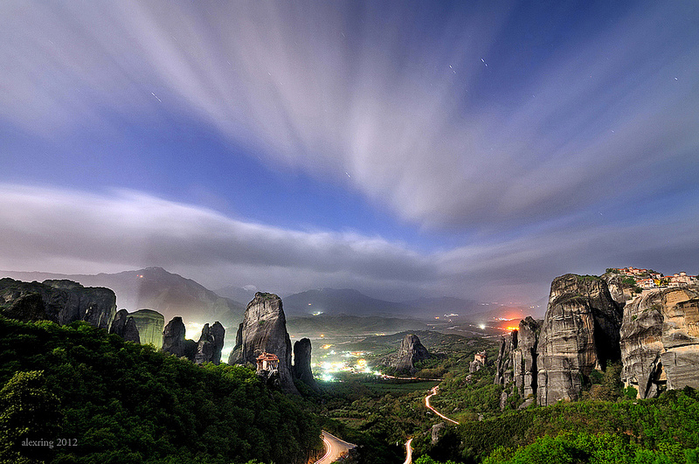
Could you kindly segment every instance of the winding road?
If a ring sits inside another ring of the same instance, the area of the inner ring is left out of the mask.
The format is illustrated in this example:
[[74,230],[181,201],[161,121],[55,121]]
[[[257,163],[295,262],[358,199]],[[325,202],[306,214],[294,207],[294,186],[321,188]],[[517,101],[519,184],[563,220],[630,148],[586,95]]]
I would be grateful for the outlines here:
[[411,443],[413,439],[414,438],[410,438],[405,444],[406,450],[406,458],[403,464],[412,464],[412,448]]
[[356,447],[356,445],[346,442],[325,431],[322,431],[322,436],[326,450],[326,454],[319,460],[313,464],[329,464],[335,461],[350,450]]
[[425,403],[426,407],[432,411],[440,417],[454,424],[458,425],[460,423],[456,421],[447,417],[439,412],[434,408],[430,405],[430,401],[429,401],[432,396],[436,395],[439,387],[435,386],[430,390],[431,394],[425,397]]

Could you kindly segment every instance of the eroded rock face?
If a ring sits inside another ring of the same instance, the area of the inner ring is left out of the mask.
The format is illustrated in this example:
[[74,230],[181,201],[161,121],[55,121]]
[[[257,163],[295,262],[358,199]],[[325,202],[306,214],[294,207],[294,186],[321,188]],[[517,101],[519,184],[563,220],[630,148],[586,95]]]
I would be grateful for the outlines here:
[[277,295],[258,292],[253,299],[247,306],[242,324],[239,327],[236,337],[236,345],[229,358],[228,364],[239,364],[250,363],[255,365],[258,356],[265,352],[275,354],[279,359],[279,385],[284,392],[291,393],[298,393],[293,381],[291,359],[291,342],[286,327],[286,321],[282,301]]
[[538,362],[538,346],[540,329],[544,321],[534,320],[530,315],[519,323],[517,341],[517,345],[513,351],[512,355],[513,359],[513,372],[515,385],[521,396],[526,399],[529,395],[536,395],[537,391],[538,371],[537,360]]
[[122,309],[117,312],[113,321],[112,322],[109,332],[121,336],[126,341],[130,341],[136,343],[140,343],[140,339],[139,332],[134,320],[125,309]]
[[152,344],[157,349],[161,349],[163,341],[164,317],[161,313],[150,309],[141,309],[130,314],[134,321],[139,332],[141,343],[146,344]]
[[195,356],[195,363],[200,364],[211,362],[215,364],[220,364],[221,352],[224,343],[225,331],[224,327],[217,321],[210,328],[208,322],[204,327],[197,345],[197,350]]
[[428,359],[430,355],[426,348],[422,345],[416,334],[407,334],[402,341],[398,352],[385,358],[384,364],[395,369],[398,372],[403,372],[412,374],[416,372],[415,363]]
[[683,287],[648,292],[629,302],[624,309],[623,322],[621,328],[622,380],[626,386],[636,387],[640,398],[654,397],[663,389],[680,389],[688,386],[699,389],[699,373],[696,368],[699,364],[699,289],[695,287]]
[[597,277],[568,274],[557,278],[552,283],[549,302],[539,338],[537,353],[538,364],[537,389],[538,404],[549,405],[561,400],[577,400],[581,393],[584,381],[594,369],[604,369],[608,362],[618,361],[621,357],[619,342],[619,333],[622,317],[622,308],[611,296],[605,281]]
[[85,321],[96,327],[108,329],[116,311],[116,296],[110,289],[98,287],[84,287],[78,283],[66,280],[47,280],[42,283],[34,282],[29,283],[6,278],[0,280],[0,306],[6,306],[1,312],[9,317],[21,320],[34,320],[47,319],[62,325],[68,324],[80,320]]
[[293,371],[294,377],[300,380],[314,390],[319,391],[318,385],[316,383],[311,370],[311,354],[312,348],[310,339],[304,338],[294,343],[293,349],[294,357]]
[[496,373],[494,383],[504,386],[511,382],[514,376],[512,351],[517,347],[518,330],[513,330],[508,336],[502,337],[500,347],[496,361]]
[[175,316],[165,327],[163,333],[163,338],[162,351],[180,357],[185,356],[185,337],[186,329],[181,316]]

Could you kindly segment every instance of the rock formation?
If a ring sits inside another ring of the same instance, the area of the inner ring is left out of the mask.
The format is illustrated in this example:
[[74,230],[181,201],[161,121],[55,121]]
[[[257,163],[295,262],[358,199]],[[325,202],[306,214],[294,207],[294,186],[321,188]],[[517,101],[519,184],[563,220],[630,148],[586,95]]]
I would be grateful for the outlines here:
[[[509,336],[503,338],[496,363],[496,372],[495,383],[506,386],[511,382],[521,398],[535,397],[537,393],[537,377],[538,345],[540,329],[543,321],[534,319],[529,316],[519,323],[518,329],[513,331]],[[504,405],[509,395],[507,391],[503,391],[501,406],[504,410]]]
[[546,405],[553,404],[560,400],[577,400],[582,392],[583,383],[594,369],[604,369],[608,362],[620,360],[621,355],[619,345],[619,333],[622,317],[622,308],[611,296],[605,281],[598,277],[568,274],[557,278],[553,281],[547,309],[540,335],[537,352],[538,362],[537,395],[539,404]]
[[294,377],[307,385],[315,391],[319,391],[318,385],[316,383],[311,370],[311,341],[307,337],[295,342],[293,348],[294,358],[293,371]]
[[139,332],[141,343],[146,344],[152,344],[157,349],[162,348],[164,324],[164,316],[156,311],[148,309],[141,309],[129,314],[134,320]]
[[28,283],[6,278],[0,280],[0,307],[3,314],[9,317],[21,320],[34,320],[47,319],[62,325],[69,324],[75,321],[85,321],[96,327],[108,329],[116,311],[116,297],[113,291],[105,288],[93,287],[84,287],[77,283],[66,280],[47,280],[42,283],[34,282]]
[[626,386],[632,386],[637,389],[639,398],[655,397],[662,389],[678,389],[688,386],[699,389],[699,373],[696,368],[699,364],[699,289],[687,287],[653,291],[638,297],[626,305],[621,330],[622,380]]
[[207,362],[211,362],[217,365],[220,364],[221,352],[223,346],[225,335],[225,329],[217,320],[211,328],[207,322],[202,330],[200,338],[197,344],[197,351],[194,359],[196,364],[202,364]]
[[536,395],[537,389],[537,377],[538,369],[537,364],[539,335],[543,321],[539,320],[534,320],[530,315],[523,320],[519,322],[517,344],[513,352],[513,373],[515,386],[523,398],[527,398],[530,395]]
[[258,292],[253,299],[247,306],[243,321],[240,325],[236,337],[236,344],[229,358],[229,364],[243,364],[247,363],[256,364],[257,357],[264,352],[275,354],[279,359],[279,365],[278,369],[280,386],[283,391],[289,393],[298,393],[293,381],[291,359],[291,342],[286,327],[286,320],[281,300],[277,295]]
[[398,372],[413,374],[416,372],[415,363],[428,359],[430,355],[426,348],[422,345],[418,337],[414,334],[406,334],[397,353],[387,356],[383,361],[384,365],[393,368]]
[[516,348],[517,344],[518,330],[513,330],[508,336],[502,337],[497,359],[495,364],[496,370],[495,380],[494,383],[504,386],[512,382],[514,373],[513,368],[513,364],[512,351]]
[[472,373],[479,371],[483,367],[484,367],[487,361],[487,354],[485,350],[479,352],[474,355],[474,360],[469,363],[469,372]]
[[109,332],[121,336],[126,341],[130,341],[136,343],[140,343],[140,338],[138,329],[134,320],[125,309],[122,309],[117,312],[113,321],[112,322]]
[[162,351],[180,357],[185,356],[185,337],[186,329],[182,319],[180,316],[175,316],[165,327],[163,333],[163,338]]

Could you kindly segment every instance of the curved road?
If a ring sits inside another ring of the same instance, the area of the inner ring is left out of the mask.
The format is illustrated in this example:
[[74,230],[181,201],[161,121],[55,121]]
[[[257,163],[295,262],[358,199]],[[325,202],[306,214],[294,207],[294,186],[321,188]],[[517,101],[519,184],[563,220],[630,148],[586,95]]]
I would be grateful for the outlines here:
[[326,449],[326,454],[319,460],[313,464],[329,464],[334,462],[351,449],[355,448],[356,445],[346,442],[325,431],[322,431],[322,436]]
[[448,421],[458,425],[460,423],[456,421],[445,416],[439,412],[430,405],[430,401],[429,401],[432,396],[436,395],[438,390],[438,386],[434,386],[431,390],[431,394],[425,397],[425,403],[426,407],[432,411],[440,417]]
[[411,443],[413,439],[414,438],[410,438],[405,444],[406,450],[406,458],[403,464],[412,464],[412,448]]

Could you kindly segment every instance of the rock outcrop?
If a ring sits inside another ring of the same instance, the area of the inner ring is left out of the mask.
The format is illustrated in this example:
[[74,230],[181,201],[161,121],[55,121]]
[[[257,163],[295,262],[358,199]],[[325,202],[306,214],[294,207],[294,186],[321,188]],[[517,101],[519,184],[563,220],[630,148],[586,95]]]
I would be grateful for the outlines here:
[[181,316],[175,316],[165,327],[163,333],[163,342],[161,350],[164,352],[172,354],[178,357],[185,356],[185,339],[186,329]]
[[163,341],[164,316],[158,312],[150,309],[141,309],[129,314],[133,319],[138,329],[142,345],[143,344],[151,344],[157,349],[161,349]]
[[195,363],[200,364],[211,362],[217,365],[220,364],[221,352],[223,346],[225,335],[225,329],[217,320],[210,328],[208,323],[203,327],[201,335],[197,345],[197,351],[195,357]]
[[66,280],[47,280],[42,283],[34,282],[28,283],[5,278],[0,280],[0,311],[7,317],[25,321],[47,319],[62,325],[82,320],[87,322],[96,327],[108,329],[116,312],[116,296],[110,289],[97,287],[84,287],[78,283]]
[[518,330],[517,345],[513,351],[513,373],[515,385],[523,398],[527,398],[530,395],[536,395],[537,390],[538,360],[538,346],[540,331],[543,321],[541,320],[534,320],[530,315],[519,323]]
[[636,298],[626,305],[621,330],[622,380],[626,386],[632,386],[637,389],[639,398],[655,397],[663,389],[678,389],[687,386],[699,389],[699,373],[696,368],[699,364],[699,288],[684,287],[652,291]]
[[304,338],[294,343],[293,350],[294,355],[293,372],[294,377],[307,385],[315,391],[319,391],[318,386],[313,376],[311,368],[311,354],[312,348],[310,339]]
[[557,278],[552,283],[549,302],[539,338],[537,354],[538,360],[537,397],[539,405],[549,405],[561,400],[579,400],[585,380],[591,373],[593,369],[604,369],[607,363],[620,360],[619,333],[622,317],[622,308],[611,296],[605,281],[599,277],[568,274]]
[[487,354],[485,350],[478,352],[474,355],[474,360],[469,363],[469,372],[472,373],[479,371],[483,367],[484,367],[487,361]]
[[258,357],[263,353],[275,354],[279,360],[278,370],[280,387],[286,393],[298,393],[293,381],[291,358],[291,342],[286,327],[286,320],[281,299],[277,295],[258,292],[253,299],[247,306],[243,321],[240,325],[236,337],[236,344],[229,358],[229,364],[241,364],[250,363],[255,365]]
[[383,364],[394,369],[399,373],[406,373],[413,374],[416,372],[415,363],[428,359],[430,355],[427,349],[421,343],[416,334],[407,334],[402,341],[398,352],[388,356],[383,360]]
[[[503,338],[496,363],[496,372],[495,383],[505,386],[513,381],[513,387],[518,393],[521,398],[535,398],[537,393],[538,369],[537,363],[538,359],[538,344],[540,331],[543,321],[534,319],[530,315],[519,323],[518,329],[513,331],[509,336]],[[505,402],[509,396],[508,391],[503,391],[503,397],[501,397],[501,408],[504,409]]]
[[504,386],[512,382],[514,374],[513,367],[513,362],[512,351],[517,347],[518,330],[513,330],[509,335],[502,337],[498,354],[495,365],[496,369],[495,379],[494,383]]
[[121,336],[126,341],[130,341],[136,343],[140,343],[140,338],[138,329],[134,320],[125,309],[122,309],[117,312],[113,321],[112,322],[109,332]]

